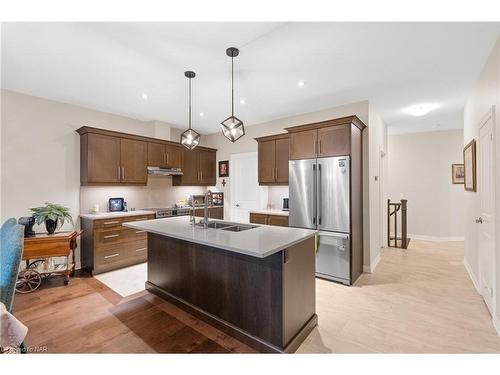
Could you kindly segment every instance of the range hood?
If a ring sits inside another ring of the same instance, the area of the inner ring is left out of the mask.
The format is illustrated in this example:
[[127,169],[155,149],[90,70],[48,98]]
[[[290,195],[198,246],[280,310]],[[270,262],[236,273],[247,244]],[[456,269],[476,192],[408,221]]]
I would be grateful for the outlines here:
[[165,176],[183,175],[183,173],[180,168],[164,168],[147,166],[147,171],[148,175]]

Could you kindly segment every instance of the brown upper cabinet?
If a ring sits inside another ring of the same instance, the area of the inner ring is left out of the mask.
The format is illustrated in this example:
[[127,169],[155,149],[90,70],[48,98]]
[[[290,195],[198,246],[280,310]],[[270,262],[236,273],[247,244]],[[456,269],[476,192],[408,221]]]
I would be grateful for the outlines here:
[[198,147],[193,150],[184,149],[182,157],[182,167],[183,175],[173,177],[173,185],[178,186],[194,185],[213,186],[216,184],[216,150],[198,146]]
[[354,126],[362,130],[366,126],[355,116],[351,116],[332,120],[288,128],[285,129],[290,133],[290,159],[293,160],[326,157],[349,155],[351,152],[351,126]]
[[275,135],[257,138],[255,139],[258,143],[258,180],[260,185],[273,185],[288,184],[288,172],[289,150],[289,139],[288,134],[281,134],[279,135]]
[[[81,137],[80,162],[81,185],[147,185],[147,166],[178,168],[182,168],[184,175],[174,177],[173,184],[192,185],[215,185],[216,161],[216,149],[200,147],[192,151],[187,150],[178,143],[147,137],[88,127],[83,127],[77,130]],[[182,177],[182,180],[176,179],[176,177]]]
[[181,146],[151,142],[148,142],[148,166],[160,167],[167,168],[182,168],[182,151]]

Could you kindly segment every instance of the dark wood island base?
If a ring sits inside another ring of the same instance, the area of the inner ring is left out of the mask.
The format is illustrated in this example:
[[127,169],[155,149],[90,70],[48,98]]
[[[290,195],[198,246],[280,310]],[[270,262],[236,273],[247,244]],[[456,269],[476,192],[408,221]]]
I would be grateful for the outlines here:
[[282,353],[295,352],[310,332],[317,324],[317,316],[315,312],[315,261],[314,236],[264,258],[238,253],[156,234],[148,232],[148,279],[146,289],[261,352]]

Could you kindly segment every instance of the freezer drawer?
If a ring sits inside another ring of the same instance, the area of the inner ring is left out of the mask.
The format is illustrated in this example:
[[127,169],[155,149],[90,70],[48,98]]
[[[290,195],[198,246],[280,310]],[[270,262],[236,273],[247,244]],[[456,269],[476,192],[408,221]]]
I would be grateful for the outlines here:
[[316,275],[319,277],[341,282],[348,285],[350,284],[350,238],[349,234],[330,232],[319,232],[317,240],[316,261]]

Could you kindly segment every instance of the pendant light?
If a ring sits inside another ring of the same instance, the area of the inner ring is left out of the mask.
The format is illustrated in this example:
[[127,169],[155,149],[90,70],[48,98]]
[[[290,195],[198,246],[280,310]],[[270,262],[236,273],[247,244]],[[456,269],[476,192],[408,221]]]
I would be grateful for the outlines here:
[[220,123],[222,130],[223,135],[231,141],[234,142],[243,136],[245,133],[243,122],[234,115],[234,65],[233,61],[234,57],[239,56],[239,51],[236,47],[231,47],[226,50],[226,54],[231,58],[231,107],[232,109],[231,116],[226,119]]
[[189,116],[188,118],[189,128],[181,134],[180,141],[181,144],[190,150],[194,149],[199,144],[200,138],[200,134],[191,128],[191,79],[196,76],[195,72],[191,71],[187,71],[183,74],[189,79]]

